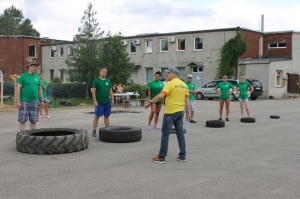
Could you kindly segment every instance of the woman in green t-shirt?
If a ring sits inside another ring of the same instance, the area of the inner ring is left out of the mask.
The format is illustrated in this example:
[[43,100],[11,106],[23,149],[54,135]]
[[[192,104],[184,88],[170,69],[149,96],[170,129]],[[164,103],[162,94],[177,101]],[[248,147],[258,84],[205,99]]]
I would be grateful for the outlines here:
[[[241,111],[241,116],[243,119],[244,112],[244,108],[243,104],[245,104],[245,106],[248,117],[250,117],[249,107],[248,102],[248,95],[252,93],[254,89],[252,85],[247,81],[245,81],[245,77],[243,76],[241,76],[240,79],[241,80],[237,85],[237,91],[239,95],[239,99]],[[249,90],[250,87],[250,92]]]
[[[221,82],[215,87],[215,91],[220,95],[220,106],[219,113],[220,117],[219,120],[222,120],[222,115],[224,103],[226,104],[226,121],[229,121],[228,116],[229,116],[230,108],[229,110],[230,100],[230,96],[234,91],[234,87],[231,83],[227,82],[228,76],[224,75],[223,78],[223,82]],[[231,88],[231,92],[230,90]]]
[[[150,101],[152,99],[161,92],[163,88],[163,83],[164,82],[160,81],[161,77],[161,72],[159,71],[158,70],[155,74],[155,80],[151,81],[148,86],[148,97]],[[151,112],[149,115],[148,125],[147,129],[150,131],[152,129],[151,127],[151,123],[154,116],[155,114],[154,122],[154,126],[153,128],[158,130],[161,128],[157,126],[157,123],[159,118],[159,114],[163,103],[161,99],[160,101],[157,102],[152,104],[151,107]]]

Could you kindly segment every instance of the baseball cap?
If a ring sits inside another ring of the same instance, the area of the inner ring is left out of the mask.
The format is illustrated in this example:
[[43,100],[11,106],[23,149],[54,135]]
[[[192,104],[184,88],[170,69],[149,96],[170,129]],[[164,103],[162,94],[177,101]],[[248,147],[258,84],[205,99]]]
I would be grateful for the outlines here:
[[176,68],[169,68],[164,71],[166,72],[171,72],[177,74],[175,75],[179,75],[179,70]]
[[188,74],[187,78],[188,77],[189,78],[193,78],[192,74]]
[[36,66],[40,65],[36,62],[34,61],[32,61],[27,65],[27,69],[29,66],[35,65]]

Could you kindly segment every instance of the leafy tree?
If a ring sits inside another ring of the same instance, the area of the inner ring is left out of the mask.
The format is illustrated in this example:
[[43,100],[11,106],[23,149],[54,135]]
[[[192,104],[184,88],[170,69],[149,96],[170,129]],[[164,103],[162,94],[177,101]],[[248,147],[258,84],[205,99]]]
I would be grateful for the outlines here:
[[233,68],[237,67],[237,61],[242,54],[247,51],[247,43],[243,40],[242,35],[240,32],[237,32],[237,35],[233,38],[229,40],[225,43],[221,49],[221,62],[219,65],[219,78],[221,78],[225,75],[226,75],[230,78],[233,74]]
[[0,15],[0,35],[24,35],[36,37],[40,37],[40,34],[33,26],[30,19],[26,18],[25,20],[22,11],[13,6],[10,7],[4,10],[4,13]]
[[92,4],[89,3],[86,10],[84,11],[84,15],[81,20],[82,27],[78,28],[78,33],[76,36],[78,42],[73,45],[73,56],[68,57],[66,61],[68,68],[67,72],[69,75],[69,80],[72,82],[76,81],[77,82],[84,82],[86,85],[86,97],[89,98],[89,89],[91,86],[92,82],[99,74],[100,65],[99,60],[99,53],[102,47],[102,43],[100,39],[103,37],[104,32],[98,28],[99,23],[95,17],[97,13],[93,8]]
[[103,50],[101,53],[101,65],[105,66],[107,68],[108,72],[108,76],[112,82],[116,83],[120,82],[124,84],[125,84],[127,80],[131,75],[131,74],[134,69],[134,64],[130,62],[130,58],[128,57],[128,53],[126,49],[126,46],[123,45],[121,32],[117,33],[113,35],[109,32],[108,31],[105,41],[103,45]]

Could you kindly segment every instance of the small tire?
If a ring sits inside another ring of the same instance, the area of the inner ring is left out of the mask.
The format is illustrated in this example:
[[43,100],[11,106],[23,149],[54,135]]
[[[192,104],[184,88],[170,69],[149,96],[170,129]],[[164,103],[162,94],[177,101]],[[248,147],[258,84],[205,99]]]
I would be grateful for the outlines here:
[[57,128],[41,128],[43,129],[25,130],[27,131],[18,132],[16,138],[16,142],[17,150],[20,152],[34,154],[57,154],[77,152],[88,148],[89,140],[87,131],[82,129]]
[[256,100],[258,98],[255,96],[249,98],[252,100]]
[[99,140],[104,142],[119,143],[123,143],[136,142],[141,140],[142,138],[142,129],[140,128],[128,126],[107,126],[109,127],[104,127],[99,129]]
[[243,119],[242,117],[240,121],[244,123],[255,123],[255,118],[247,117],[243,117]]
[[225,122],[222,120],[210,120],[206,121],[206,127],[216,128],[220,128],[225,127]]
[[231,94],[230,97],[230,101],[235,101],[236,99],[235,95],[233,94]]
[[275,119],[279,119],[281,117],[277,115],[271,115],[270,118]]
[[[176,132],[175,128],[172,128],[170,132],[170,134],[176,134]],[[186,129],[183,129],[183,132],[186,133]]]
[[201,100],[203,100],[204,97],[202,93],[198,92],[196,95],[196,99]]

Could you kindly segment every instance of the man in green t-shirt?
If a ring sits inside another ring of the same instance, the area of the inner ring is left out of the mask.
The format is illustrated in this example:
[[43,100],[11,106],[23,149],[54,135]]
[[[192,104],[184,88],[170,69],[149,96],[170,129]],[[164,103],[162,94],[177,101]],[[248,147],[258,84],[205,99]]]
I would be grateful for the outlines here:
[[[39,74],[40,80],[40,84],[42,88],[44,100],[44,105],[46,116],[46,118],[50,119],[48,106],[47,99],[47,94],[46,92],[48,84],[47,83],[43,78],[43,75],[41,74]],[[42,109],[41,99],[40,99],[39,114],[40,112],[39,118],[43,118]]]
[[[247,81],[246,81],[244,76],[242,76],[240,77],[241,81],[237,84],[237,91],[239,94],[239,99],[241,111],[241,116],[243,119],[244,112],[244,108],[243,104],[245,104],[245,106],[248,117],[250,117],[249,105],[248,104],[248,94],[250,95],[253,91],[254,89],[252,85]],[[249,90],[250,87],[250,92]]]
[[229,121],[228,116],[229,116],[230,108],[229,110],[230,100],[230,96],[234,91],[234,87],[231,83],[227,82],[228,78],[228,76],[224,75],[223,78],[223,82],[221,82],[215,87],[215,91],[220,95],[220,103],[219,116],[220,116],[219,120],[222,120],[222,115],[224,103],[226,104],[226,121]]
[[196,87],[194,83],[192,82],[192,78],[193,78],[192,74],[188,74],[187,79],[187,80],[186,84],[189,90],[189,96],[190,104],[191,118],[190,123],[197,123],[197,122],[193,120],[193,119],[195,108],[194,94],[196,94]]
[[92,136],[96,138],[96,131],[98,123],[100,116],[104,116],[104,123],[106,127],[109,126],[109,117],[111,113],[111,109],[114,104],[114,99],[112,89],[111,81],[107,78],[106,77],[107,73],[107,69],[102,67],[99,71],[100,76],[93,81],[92,86],[92,94],[95,107],[95,116],[93,122],[93,129]]
[[41,106],[44,106],[44,100],[42,90],[40,83],[40,79],[38,75],[36,73],[38,65],[40,65],[35,62],[35,60],[27,65],[28,71],[28,72],[21,74],[19,79],[18,80],[16,90],[16,104],[19,109],[18,115],[18,119],[20,131],[25,131],[25,124],[27,121],[29,116],[30,125],[30,129],[35,129],[36,127],[36,122],[38,122],[39,106],[39,95],[42,102],[41,101]]
[[[158,70],[155,74],[155,80],[151,81],[148,86],[148,97],[150,101],[152,99],[161,92],[163,88],[163,83],[164,82],[160,81],[161,77],[161,72],[159,71]],[[160,130],[160,127],[157,126],[158,118],[159,120],[159,115],[163,102],[163,100],[159,100],[158,102],[152,104],[151,107],[151,111],[149,115],[148,124],[147,130],[148,129],[150,132],[151,128],[151,123],[154,116],[155,114],[154,125],[154,129]]]

